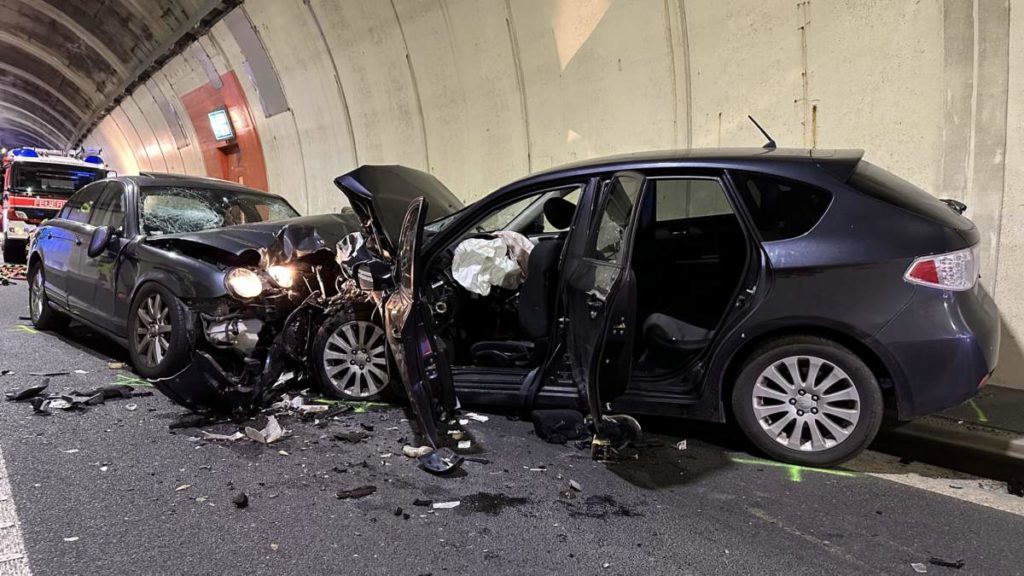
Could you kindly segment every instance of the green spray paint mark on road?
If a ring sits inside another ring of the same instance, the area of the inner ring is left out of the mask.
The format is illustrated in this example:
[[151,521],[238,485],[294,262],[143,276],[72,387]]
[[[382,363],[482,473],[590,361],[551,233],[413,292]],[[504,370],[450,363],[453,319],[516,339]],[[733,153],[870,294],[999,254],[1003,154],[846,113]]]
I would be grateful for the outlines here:
[[795,482],[801,482],[803,472],[810,472],[843,477],[854,477],[858,474],[849,471],[818,468],[795,465],[753,458],[745,458],[729,456],[732,462],[743,464],[783,468],[787,470],[790,481]]
[[38,331],[30,326],[20,324],[15,326],[16,327],[8,331],[20,331],[31,334],[38,334]]
[[126,385],[138,387],[155,387],[147,381],[140,379],[136,377],[122,374],[118,374],[115,381],[110,384],[113,385]]
[[988,422],[987,416],[984,412],[976,403],[974,399],[968,401],[969,405],[973,408],[975,412],[979,422],[984,423]]

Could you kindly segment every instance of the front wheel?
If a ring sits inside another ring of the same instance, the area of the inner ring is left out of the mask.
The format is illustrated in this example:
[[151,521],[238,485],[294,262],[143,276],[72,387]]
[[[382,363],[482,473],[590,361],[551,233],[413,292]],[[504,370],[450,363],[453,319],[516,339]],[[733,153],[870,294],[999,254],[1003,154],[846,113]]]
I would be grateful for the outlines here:
[[370,321],[369,315],[341,313],[334,316],[324,323],[315,337],[312,352],[316,377],[322,391],[328,395],[347,400],[370,401],[381,399],[389,392],[391,385],[391,368],[384,331],[381,326]]
[[758,349],[743,366],[733,390],[732,406],[739,427],[755,446],[774,459],[808,466],[834,466],[854,457],[866,448],[878,432],[883,417],[883,402],[880,389],[874,375],[861,359],[845,348],[831,341],[814,337],[792,337],[774,341]]
[[69,318],[52,308],[45,291],[45,280],[43,267],[41,263],[37,262],[30,271],[29,276],[30,291],[29,298],[30,317],[35,328],[41,330],[56,330],[66,327],[69,322]]
[[167,288],[155,283],[143,285],[133,300],[128,319],[128,346],[131,359],[136,372],[146,378],[160,378],[175,374],[186,366],[191,356],[192,344],[188,332],[186,307]]

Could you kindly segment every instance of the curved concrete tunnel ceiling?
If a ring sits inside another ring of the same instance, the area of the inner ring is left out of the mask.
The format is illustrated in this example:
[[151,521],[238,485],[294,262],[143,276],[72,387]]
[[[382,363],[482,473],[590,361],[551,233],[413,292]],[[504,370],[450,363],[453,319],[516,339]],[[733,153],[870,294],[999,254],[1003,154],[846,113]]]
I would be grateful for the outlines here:
[[0,31],[0,140],[4,146],[29,145],[63,147],[75,145],[130,89],[224,14],[239,4],[240,0],[0,0],[4,25]]

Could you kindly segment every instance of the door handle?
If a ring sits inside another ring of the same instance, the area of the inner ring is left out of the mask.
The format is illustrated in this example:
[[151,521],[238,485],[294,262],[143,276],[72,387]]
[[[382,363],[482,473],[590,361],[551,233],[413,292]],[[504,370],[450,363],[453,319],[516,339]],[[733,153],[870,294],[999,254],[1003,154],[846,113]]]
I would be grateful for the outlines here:
[[603,296],[595,290],[591,290],[586,293],[586,305],[588,309],[590,318],[595,320],[603,309],[605,304],[605,300]]

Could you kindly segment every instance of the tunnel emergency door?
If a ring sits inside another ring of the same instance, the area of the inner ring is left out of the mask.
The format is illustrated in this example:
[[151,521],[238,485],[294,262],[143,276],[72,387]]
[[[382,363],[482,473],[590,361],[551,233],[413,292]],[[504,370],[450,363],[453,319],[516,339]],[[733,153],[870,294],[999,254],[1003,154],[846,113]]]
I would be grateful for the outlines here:
[[603,189],[595,202],[581,202],[581,209],[586,211],[589,206],[595,207],[588,219],[585,212],[576,222],[566,255],[564,292],[565,312],[568,319],[568,346],[574,378],[596,424],[602,421],[603,402],[610,402],[627,387],[631,368],[635,305],[635,280],[630,269],[630,257],[644,182],[642,174],[624,172],[615,175]]
[[421,299],[419,251],[427,208],[427,201],[421,197],[411,203],[402,225],[395,268],[396,289],[385,305],[385,325],[388,342],[400,372],[404,387],[423,434],[431,446],[437,450],[447,435],[446,424],[457,408],[449,362],[438,345],[430,324],[431,319],[426,304]]

